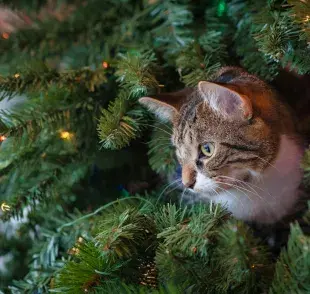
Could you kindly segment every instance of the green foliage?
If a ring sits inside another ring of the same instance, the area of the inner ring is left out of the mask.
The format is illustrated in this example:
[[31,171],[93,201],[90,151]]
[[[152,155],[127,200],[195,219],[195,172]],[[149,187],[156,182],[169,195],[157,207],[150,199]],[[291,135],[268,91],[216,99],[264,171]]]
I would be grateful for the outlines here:
[[271,286],[270,293],[309,293],[310,289],[310,237],[304,234],[301,229],[297,223],[291,225],[291,232],[289,240],[287,245],[287,249],[283,249],[283,250],[277,263],[273,282]]
[[[0,163],[0,168],[3,175],[0,198],[11,206],[11,210],[1,217],[5,219],[22,214],[22,208],[26,205],[35,206],[36,201],[46,201],[58,198],[60,193],[71,195],[71,188],[86,175],[96,150],[92,144],[94,131],[94,122],[91,116],[94,104],[78,105],[71,102],[72,95],[62,90],[58,91],[51,90],[47,93],[43,103],[41,95],[30,99],[27,106],[13,111],[2,112],[1,123],[1,132],[8,138],[1,144]],[[84,125],[83,130],[77,127],[82,120]],[[82,149],[87,152],[84,157],[78,151]]]
[[108,283],[112,283],[117,272],[120,268],[122,264],[115,263],[111,266],[102,252],[102,249],[97,247],[92,241],[87,241],[85,240],[77,247],[76,260],[68,261],[58,275],[55,286],[57,290],[52,291],[58,293],[66,293],[70,294],[83,293],[87,292],[98,285],[103,283],[108,278]]
[[30,270],[23,280],[14,281],[14,286],[9,287],[12,293],[32,293],[36,291],[40,291],[46,294],[50,287],[52,279],[55,273],[64,266],[63,256],[70,252],[76,241],[81,240],[82,235],[86,237],[90,234],[87,233],[91,226],[91,222],[87,223],[85,222],[76,226],[74,230],[67,229],[57,230],[61,226],[77,218],[81,217],[81,213],[77,211],[72,214],[66,215],[64,208],[58,205],[52,205],[48,204],[43,206],[39,212],[32,211],[28,216],[31,230],[32,233],[37,234],[37,230],[34,225],[40,224],[41,235],[33,246],[31,252],[31,259]]
[[171,204],[167,203],[169,204],[162,206],[158,213],[156,215],[156,224],[159,230],[160,231],[164,231],[164,230],[169,228],[174,227],[178,224],[183,222],[186,218],[188,213],[188,208],[184,206],[184,209],[176,207],[176,205]]
[[191,1],[177,1],[173,0],[169,0],[149,1],[145,0],[147,8],[149,5],[150,12],[151,24],[153,27],[152,32],[155,37],[155,47],[161,50],[166,50],[170,54],[176,54],[180,49],[193,40],[192,33],[188,26],[188,25],[192,23],[193,16],[188,4]]
[[[256,293],[259,293],[261,289],[267,288],[270,281],[270,273],[272,273],[267,254],[265,249],[259,245],[259,240],[256,240],[252,235],[248,227],[239,221],[231,221],[221,228],[218,247],[215,250],[217,258],[220,261],[215,265],[219,268],[217,270],[223,274],[220,278],[222,282],[218,284],[222,286],[215,289],[220,293],[225,293],[229,291],[231,293],[249,293],[249,291]],[[226,282],[227,288],[224,287]]]
[[287,1],[289,5],[292,5],[290,14],[292,21],[300,25],[301,29],[301,39],[305,39],[306,41],[310,41],[310,28],[309,21],[310,9],[310,5],[308,1],[293,0],[289,0]]
[[227,46],[224,41],[224,33],[220,31],[213,30],[209,30],[202,34],[199,39],[199,42],[201,46],[204,50],[208,54],[212,56],[214,60],[220,61],[225,59],[228,55],[227,50]]
[[193,87],[197,86],[198,82],[202,80],[206,80],[211,78],[214,73],[221,67],[221,64],[215,60],[212,63],[212,55],[204,55],[199,45],[197,44],[193,44],[182,52],[179,56],[177,60],[177,66],[181,77],[186,86]]
[[191,44],[181,52],[176,61],[176,65],[179,73],[184,83],[188,86],[193,87],[197,85],[199,81],[203,80],[207,80],[211,78],[214,73],[222,66],[225,64],[228,55],[227,50],[224,39],[223,33],[219,31],[213,30],[209,30],[201,35],[198,42],[195,42]]
[[[200,207],[195,207],[186,215],[190,219],[186,221],[181,219],[175,226],[170,226],[159,233],[157,238],[163,238],[163,245],[167,248],[171,248],[171,250],[177,250],[182,252],[188,256],[195,256],[208,257],[208,248],[220,224],[227,213],[222,208],[211,203],[207,208],[199,206]],[[172,205],[170,209],[174,209]]]
[[274,21],[271,25],[264,25],[260,32],[255,35],[255,39],[257,40],[259,49],[262,52],[267,56],[276,61],[279,61],[284,54],[288,50],[292,40],[297,37],[299,32],[298,29],[291,24],[287,16],[283,16],[276,14],[273,15]]
[[127,96],[128,98],[126,91],[121,91],[119,95],[114,102],[110,102],[108,109],[102,109],[101,114],[99,121],[98,127],[98,134],[103,148],[115,150],[125,147],[129,145],[130,141],[138,137],[141,133],[146,121],[143,108],[139,105],[136,105],[135,108],[131,108],[132,102],[128,101]]
[[298,13],[294,9],[300,10],[295,6],[287,6],[283,5],[280,9],[277,5],[271,3],[267,8],[262,10],[254,19],[255,24],[253,28],[254,37],[257,42],[257,46],[267,59],[271,61],[281,62],[283,67],[291,66],[291,70],[295,70],[299,73],[304,74],[310,71],[308,59],[304,60],[304,56],[308,56],[309,49],[303,32],[308,30],[303,27],[304,23],[299,22],[291,18]]
[[[11,34],[9,39],[5,41],[1,40],[1,60],[4,62],[11,62],[12,52],[15,58],[14,63],[34,58],[45,59],[52,57],[58,54],[66,54],[66,50],[76,47],[76,43],[86,45],[91,42],[93,46],[87,46],[89,56],[93,55],[99,38],[111,32],[111,27],[122,20],[128,13],[132,13],[132,8],[128,5],[123,5],[122,1],[117,1],[109,0],[105,1],[97,0],[91,0],[77,5],[77,9],[72,13],[62,22],[57,22],[53,18],[40,22],[36,22],[34,26],[19,31],[15,34]],[[29,2],[28,7],[31,7]]]
[[[216,1],[162,0],[87,0],[62,0],[57,2],[62,11],[48,11],[49,17],[37,19],[39,9],[49,9],[48,1],[3,1],[0,2],[21,9],[35,19],[31,25],[0,37],[0,91],[1,103],[12,99],[21,103],[21,108],[0,110],[0,201],[11,208],[1,214],[1,220],[5,221],[22,216],[27,211],[27,218],[11,239],[1,233],[0,252],[7,253],[12,246],[13,259],[8,269],[16,269],[29,260],[29,274],[9,288],[12,293],[46,293],[50,291],[65,293],[116,293],[267,293],[287,293],[309,291],[309,270],[308,238],[297,225],[293,226],[288,248],[283,251],[276,265],[275,277],[270,291],[269,284],[274,272],[272,260],[268,259],[268,254],[246,225],[230,218],[222,207],[211,205],[188,207],[155,204],[139,199],[131,203],[130,198],[105,206],[106,201],[133,185],[127,178],[139,180],[140,174],[152,173],[142,163],[143,153],[135,157],[128,147],[147,152],[139,139],[147,127],[154,127],[148,147],[149,164],[156,173],[166,176],[174,173],[176,168],[174,150],[170,143],[171,126],[155,123],[137,102],[139,97],[177,89],[185,86],[196,86],[200,80],[210,79],[222,65],[239,65],[266,80],[272,80],[283,67],[304,74],[310,72],[309,37],[309,23],[310,7],[308,1],[292,0],[247,1],[243,0]],[[307,151],[303,167],[307,184],[310,164]],[[134,166],[133,175],[127,176],[128,165]],[[19,280],[21,273],[12,270],[12,276]],[[92,214],[85,212],[98,208]]]
[[[142,245],[146,242],[150,242],[148,239],[151,234],[156,234],[156,229],[153,221],[147,214],[141,214],[141,211],[136,207],[125,207],[127,208],[119,213],[121,214],[116,214],[115,211],[105,214],[103,220],[99,222],[97,229],[98,231],[95,240],[102,245],[108,256],[111,254],[111,258],[129,258],[137,253],[138,248],[142,246],[144,248],[148,246]],[[116,211],[120,210],[118,207]]]
[[[264,9],[259,15],[261,17],[257,20],[258,17],[254,11],[262,11],[261,3],[257,1],[251,1],[238,3],[238,1],[234,1],[236,5],[229,6],[229,14],[231,15],[232,19],[237,27],[237,30],[233,34],[234,42],[233,47],[234,45],[237,55],[239,56],[241,65],[246,68],[249,72],[253,73],[265,80],[273,80],[278,73],[279,66],[275,61],[267,58],[263,53],[258,50],[261,49],[257,46],[257,42],[254,38],[259,30],[256,25],[255,20],[259,22],[260,18],[265,18],[268,13],[268,9]],[[262,35],[266,38],[269,36]]]
[[148,144],[149,148],[148,154],[149,158],[149,163],[151,167],[155,172],[160,173],[167,175],[171,174],[175,171],[177,164],[175,156],[175,151],[171,143],[171,126],[164,124],[158,123],[154,125],[151,139]]
[[130,98],[135,98],[135,99],[148,92],[157,89],[159,85],[154,75],[150,72],[153,67],[154,69],[154,62],[156,59],[153,53],[149,51],[145,51],[140,53],[138,52],[125,55],[121,55],[117,65],[117,69],[115,73],[121,86],[121,89],[118,96],[115,101],[109,103],[108,109],[102,109],[101,115],[99,119],[98,130],[98,134],[103,148],[110,149],[119,149],[129,145],[130,141],[137,138],[140,134],[147,121],[147,117],[141,106],[135,104]]
[[[139,197],[129,197],[106,205],[87,215],[76,214],[61,220],[54,218],[55,226],[52,222],[48,225],[56,229],[44,231],[42,242],[37,244],[33,272],[22,281],[15,282],[15,286],[10,288],[14,294],[23,289],[24,293],[31,293],[35,289],[48,290],[58,293],[82,293],[86,291],[93,293],[113,293],[117,291],[121,293],[202,293],[260,293],[268,291],[273,275],[275,275],[269,293],[291,293],[295,291],[307,292],[309,287],[309,237],[304,234],[297,224],[291,227],[291,234],[287,249],[282,252],[275,269],[266,249],[243,222],[232,219],[222,207],[212,204],[208,205],[202,204],[191,207],[178,207],[173,204],[158,204]],[[62,256],[66,256],[66,260],[58,260]],[[41,276],[34,274],[40,270]],[[156,290],[148,287],[160,288]]]
[[[57,292],[64,291],[80,293],[81,289],[105,294],[104,289],[108,289],[112,292],[123,287],[128,290],[123,293],[131,293],[132,289],[140,289],[143,294],[145,290],[141,287],[134,286],[133,281],[143,281],[144,270],[143,259],[148,265],[149,269],[155,266],[155,272],[148,272],[149,278],[157,272],[158,276],[156,287],[163,287],[175,285],[180,293],[186,289],[191,293],[226,293],[229,288],[234,293],[248,293],[251,289],[255,294],[260,289],[266,289],[268,282],[264,277],[269,274],[268,270],[269,265],[265,250],[251,234],[247,226],[240,222],[226,221],[231,218],[224,209],[217,205],[200,205],[190,208],[171,205],[154,204],[143,201],[131,202],[129,198],[119,203],[117,202],[101,211],[102,216],[95,216],[96,222],[91,241],[84,241],[75,246],[79,250],[56,275],[56,288],[52,291]],[[156,264],[149,263],[155,257]],[[84,250],[84,246],[91,249]],[[142,282],[149,286],[148,282]]]
[[129,96],[133,95],[135,97],[145,95],[149,92],[147,91],[157,89],[159,85],[157,81],[152,72],[155,68],[155,63],[156,59],[154,53],[150,51],[145,51],[143,52],[137,52],[127,53],[127,55],[120,55],[120,59],[117,65],[117,70],[115,73],[118,81],[122,87],[128,90]]
[[89,69],[81,69],[74,71],[56,72],[58,71],[48,68],[45,64],[36,62],[36,64],[32,63],[24,66],[21,70],[17,70],[14,75],[5,77],[0,77],[0,84],[1,98],[8,97],[12,97],[13,95],[20,94],[31,91],[41,91],[48,90],[51,86],[55,86],[60,89],[64,89],[73,91],[82,90],[94,91],[96,87],[106,81],[104,70],[100,69],[94,71]]

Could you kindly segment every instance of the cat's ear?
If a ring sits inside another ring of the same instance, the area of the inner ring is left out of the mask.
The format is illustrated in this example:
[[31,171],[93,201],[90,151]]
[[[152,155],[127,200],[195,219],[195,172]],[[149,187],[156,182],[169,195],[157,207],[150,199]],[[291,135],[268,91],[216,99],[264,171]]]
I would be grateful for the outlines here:
[[171,93],[163,93],[156,95],[152,97],[143,97],[139,99],[140,103],[145,106],[162,120],[171,122],[175,116],[179,111],[185,100],[190,91],[189,89],[185,89],[180,91]]
[[198,82],[198,90],[202,97],[208,102],[209,106],[222,115],[228,118],[246,119],[248,120],[252,118],[253,112],[252,105],[250,99],[246,96],[240,94],[235,91],[220,85],[210,82],[204,81]]

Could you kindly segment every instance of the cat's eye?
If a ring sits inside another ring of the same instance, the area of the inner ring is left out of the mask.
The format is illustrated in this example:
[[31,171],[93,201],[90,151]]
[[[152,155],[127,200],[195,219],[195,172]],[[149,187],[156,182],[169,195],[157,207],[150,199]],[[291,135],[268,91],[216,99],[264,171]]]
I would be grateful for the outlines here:
[[215,145],[213,143],[209,142],[210,143],[206,143],[202,145],[201,146],[200,148],[201,152],[201,156],[211,157],[213,154],[215,150]]

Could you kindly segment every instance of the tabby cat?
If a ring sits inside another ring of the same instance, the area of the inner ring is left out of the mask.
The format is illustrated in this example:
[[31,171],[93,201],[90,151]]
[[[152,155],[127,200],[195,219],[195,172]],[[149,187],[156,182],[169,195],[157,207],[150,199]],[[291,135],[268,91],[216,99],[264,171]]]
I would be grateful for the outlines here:
[[299,187],[303,176],[300,164],[303,152],[302,141],[298,135],[295,126],[294,118],[290,110],[279,98],[276,92],[261,80],[239,68],[225,67],[220,70],[211,81],[200,81],[196,88],[187,88],[178,92],[159,95],[155,97],[143,97],[138,100],[163,120],[172,122],[173,126],[172,143],[176,149],[176,155],[182,167],[182,181],[185,187],[197,195],[197,199],[211,200],[215,202],[224,204],[235,217],[247,221],[265,224],[275,223],[291,212],[299,197]]

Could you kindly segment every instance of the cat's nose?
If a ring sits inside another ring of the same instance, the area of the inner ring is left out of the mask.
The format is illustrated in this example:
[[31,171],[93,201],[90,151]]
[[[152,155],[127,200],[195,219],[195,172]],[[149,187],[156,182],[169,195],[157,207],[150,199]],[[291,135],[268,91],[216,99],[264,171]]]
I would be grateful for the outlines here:
[[192,166],[188,165],[184,165],[182,168],[182,181],[183,185],[187,188],[193,188],[196,182],[196,173]]

